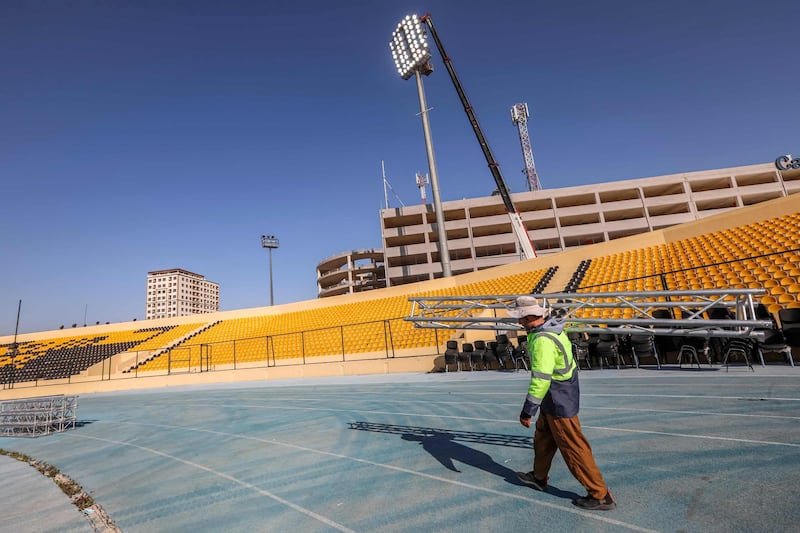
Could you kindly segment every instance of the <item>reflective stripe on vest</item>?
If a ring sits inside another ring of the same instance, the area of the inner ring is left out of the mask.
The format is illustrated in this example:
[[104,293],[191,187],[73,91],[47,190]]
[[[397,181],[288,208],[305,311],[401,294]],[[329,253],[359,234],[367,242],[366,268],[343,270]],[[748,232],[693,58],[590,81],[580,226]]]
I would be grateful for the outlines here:
[[564,369],[554,369],[552,373],[559,375],[564,375],[568,373],[573,370],[574,364],[573,360],[571,365],[568,356],[564,346],[557,337],[549,333],[545,332],[537,333],[536,337],[542,336],[547,338],[554,342],[560,351],[563,355],[564,359]]

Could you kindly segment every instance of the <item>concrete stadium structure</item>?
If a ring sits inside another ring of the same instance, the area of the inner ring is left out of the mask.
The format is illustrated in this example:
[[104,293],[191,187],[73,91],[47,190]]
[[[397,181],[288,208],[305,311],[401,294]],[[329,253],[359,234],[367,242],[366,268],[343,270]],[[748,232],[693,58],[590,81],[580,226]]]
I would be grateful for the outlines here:
[[383,250],[369,249],[363,249],[340,253],[322,260],[317,266],[318,297],[327,297],[384,288],[386,284]]
[[[800,169],[781,170],[773,162],[752,165],[511,194],[539,256],[547,255],[682,224],[788,195],[800,191]],[[453,275],[471,272],[520,261],[520,250],[500,196],[485,197],[442,202]],[[442,276],[435,216],[432,205],[416,205],[381,210],[381,227],[388,287],[438,278]]]

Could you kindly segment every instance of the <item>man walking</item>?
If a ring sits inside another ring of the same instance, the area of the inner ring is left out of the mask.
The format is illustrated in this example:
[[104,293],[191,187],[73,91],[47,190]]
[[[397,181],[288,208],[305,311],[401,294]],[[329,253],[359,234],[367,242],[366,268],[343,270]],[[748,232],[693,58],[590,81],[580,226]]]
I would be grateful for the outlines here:
[[578,416],[580,395],[577,370],[570,342],[564,330],[564,319],[553,318],[546,321],[547,311],[533,296],[522,296],[516,299],[516,307],[509,311],[528,332],[527,343],[531,366],[531,382],[520,417],[520,424],[529,428],[533,417],[540,412],[535,424],[534,443],[534,463],[532,472],[517,472],[518,479],[536,490],[546,491],[549,472],[554,454],[559,450],[570,472],[587,491],[588,495],[573,501],[576,506],[590,510],[611,510],[616,507],[616,503],[597,466],[587,439],[582,432]]

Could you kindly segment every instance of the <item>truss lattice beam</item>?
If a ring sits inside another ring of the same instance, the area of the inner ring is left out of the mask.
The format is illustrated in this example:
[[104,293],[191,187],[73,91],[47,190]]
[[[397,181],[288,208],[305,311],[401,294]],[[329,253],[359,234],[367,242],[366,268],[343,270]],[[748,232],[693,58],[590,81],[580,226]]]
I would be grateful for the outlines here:
[[[591,333],[633,334],[639,332],[671,336],[724,337],[745,337],[763,340],[766,330],[773,326],[772,321],[756,319],[754,298],[764,293],[763,289],[709,289],[693,291],[659,291],[604,293],[553,293],[532,295],[546,302],[552,313],[562,316],[570,325],[570,330]],[[518,295],[487,295],[456,297],[414,297],[408,299],[412,304],[411,314],[404,319],[421,328],[462,329],[515,331],[522,329],[508,313]],[[630,318],[607,318],[582,316],[588,312],[610,310],[620,309],[619,316],[629,309]],[[703,314],[718,307],[731,311],[732,319],[706,319]],[[667,309],[673,317],[680,310],[681,318],[655,318],[654,311],[658,309]]]

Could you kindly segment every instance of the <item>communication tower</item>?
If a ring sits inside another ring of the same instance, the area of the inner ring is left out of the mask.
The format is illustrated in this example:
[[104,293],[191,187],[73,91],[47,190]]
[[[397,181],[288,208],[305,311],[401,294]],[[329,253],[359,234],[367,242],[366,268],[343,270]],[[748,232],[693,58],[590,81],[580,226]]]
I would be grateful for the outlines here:
[[418,173],[416,175],[416,184],[420,190],[422,205],[427,205],[426,188],[429,182],[427,175],[423,175]]
[[521,146],[525,163],[525,167],[523,171],[527,176],[528,191],[534,191],[541,190],[541,185],[535,167],[532,149],[527,126],[528,111],[528,107],[526,103],[517,103],[511,109],[512,122],[517,126],[519,134]]

